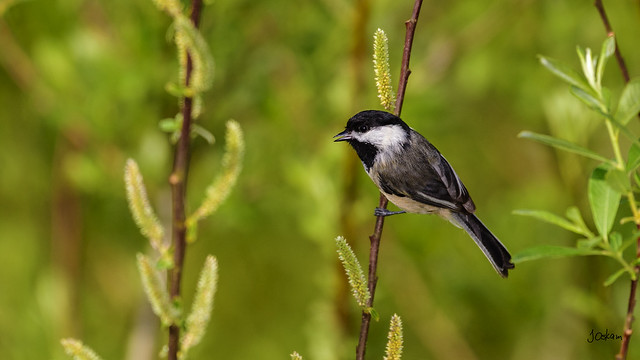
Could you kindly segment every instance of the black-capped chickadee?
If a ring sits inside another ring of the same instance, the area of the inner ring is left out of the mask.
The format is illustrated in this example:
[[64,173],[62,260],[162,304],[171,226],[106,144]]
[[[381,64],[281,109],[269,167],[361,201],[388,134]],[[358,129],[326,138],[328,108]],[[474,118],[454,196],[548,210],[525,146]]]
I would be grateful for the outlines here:
[[386,216],[405,212],[427,214],[435,213],[466,231],[480,248],[496,270],[503,277],[508,277],[508,270],[515,268],[511,261],[511,256],[505,247],[474,214],[475,206],[466,188],[449,163],[430,142],[395,115],[383,111],[369,110],[360,112],[348,120],[345,130],[334,137],[340,137],[334,141],[347,141],[355,150],[362,162],[367,173],[387,199],[399,207],[403,211],[392,211],[376,208],[375,216]]

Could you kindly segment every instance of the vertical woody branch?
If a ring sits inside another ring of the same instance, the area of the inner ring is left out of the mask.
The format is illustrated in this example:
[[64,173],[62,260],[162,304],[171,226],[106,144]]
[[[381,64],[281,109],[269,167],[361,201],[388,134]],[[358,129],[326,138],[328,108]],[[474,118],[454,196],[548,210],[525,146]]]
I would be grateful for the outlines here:
[[[412,15],[410,19],[405,22],[406,28],[406,35],[405,39],[399,84],[395,109],[396,115],[400,115],[404,99],[404,96],[410,72],[409,67],[409,63],[414,35],[420,10],[422,4],[422,0],[416,0],[414,4]],[[384,217],[378,216],[376,222],[374,232],[370,237],[370,251],[369,260],[368,283],[369,291],[371,296],[367,305],[371,309],[373,306],[374,296],[377,283],[377,265],[379,249],[384,222]],[[366,346],[371,318],[371,312],[363,311],[362,316],[360,332],[358,344],[356,350],[356,360],[362,360],[365,358]],[[387,208],[388,200],[380,193],[379,208]]]
[[[182,115],[183,119],[180,137],[175,149],[173,168],[169,178],[172,195],[172,235],[174,251],[174,266],[169,273],[169,290],[172,300],[179,299],[181,292],[181,280],[186,247],[186,227],[185,222],[186,184],[189,167],[189,155],[192,114],[193,98],[186,96],[182,101]],[[168,360],[177,360],[179,350],[180,328],[178,324],[172,324],[169,329]],[[202,0],[193,0],[190,18],[195,28],[198,28],[202,6]],[[192,57],[187,53],[185,87],[189,88],[193,67]]]

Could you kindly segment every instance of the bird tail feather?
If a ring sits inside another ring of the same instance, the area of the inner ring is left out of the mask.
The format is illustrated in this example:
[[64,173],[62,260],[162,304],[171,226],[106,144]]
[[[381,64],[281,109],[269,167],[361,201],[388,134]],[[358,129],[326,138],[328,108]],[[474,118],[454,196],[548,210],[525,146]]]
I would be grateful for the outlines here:
[[498,273],[505,278],[508,276],[508,270],[513,269],[515,266],[511,262],[511,256],[506,248],[491,232],[480,220],[477,216],[471,213],[459,212],[451,212],[449,220],[455,225],[465,230],[480,248]]

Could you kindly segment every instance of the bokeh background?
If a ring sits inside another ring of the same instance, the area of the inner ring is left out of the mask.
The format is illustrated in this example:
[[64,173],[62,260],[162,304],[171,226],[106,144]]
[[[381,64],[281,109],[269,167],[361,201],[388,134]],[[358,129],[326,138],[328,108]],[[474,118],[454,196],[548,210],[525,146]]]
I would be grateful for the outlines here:
[[[244,168],[233,194],[214,216],[200,225],[200,240],[187,249],[184,300],[189,304],[199,270],[207,253],[218,257],[220,278],[212,321],[203,343],[193,350],[193,358],[286,359],[294,349],[310,360],[353,358],[360,317],[336,258],[334,237],[344,234],[365,266],[378,196],[351,149],[331,141],[355,111],[381,108],[376,97],[371,60],[372,35],[379,26],[388,33],[394,84],[398,76],[405,29],[414,2],[385,0],[247,1],[216,0],[203,11],[202,30],[216,61],[213,89],[205,94],[205,112],[199,123],[219,139],[212,147],[201,138],[194,140],[188,196],[193,209],[220,167],[225,120],[235,118],[245,130],[247,148]],[[164,223],[170,223],[168,178],[173,148],[157,122],[177,113],[177,101],[163,89],[177,74],[169,20],[151,1],[97,0],[22,1],[0,0],[0,350],[6,359],[65,359],[59,340],[64,337],[80,338],[107,359],[155,359],[166,336],[147,306],[135,266],[135,253],[151,251],[129,215],[122,181],[124,161],[131,156],[139,163],[153,204]],[[555,227],[511,214],[514,209],[545,209],[561,214],[574,203],[589,215],[584,185],[595,164],[516,137],[522,129],[549,133],[608,152],[599,122],[568,93],[567,87],[538,64],[537,53],[564,60],[577,67],[576,44],[598,50],[606,34],[591,1],[563,0],[424,1],[417,29],[403,118],[442,150],[466,184],[478,207],[477,213],[514,253],[538,244],[574,245],[576,237]],[[383,236],[375,306],[382,320],[372,324],[367,357],[382,359],[390,315],[398,312],[405,324],[405,359],[613,359],[620,341],[586,343],[591,330],[621,334],[628,293],[628,279],[606,288],[601,285],[617,266],[605,257],[550,260],[519,264],[507,280],[500,279],[466,234],[434,216],[406,215],[387,219]],[[640,27],[638,2],[605,2],[632,75],[638,74],[637,34]],[[605,84],[618,92],[622,85],[620,72],[612,60],[605,75]],[[630,358],[640,358],[640,336],[633,335]]]

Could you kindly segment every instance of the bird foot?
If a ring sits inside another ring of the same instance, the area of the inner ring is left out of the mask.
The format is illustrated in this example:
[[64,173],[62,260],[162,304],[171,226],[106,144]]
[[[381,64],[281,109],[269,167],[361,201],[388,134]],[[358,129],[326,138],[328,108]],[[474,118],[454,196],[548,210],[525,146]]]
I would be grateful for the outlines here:
[[379,217],[384,217],[397,214],[402,214],[406,212],[404,211],[391,211],[387,209],[381,208],[375,208],[374,212],[374,216]]

